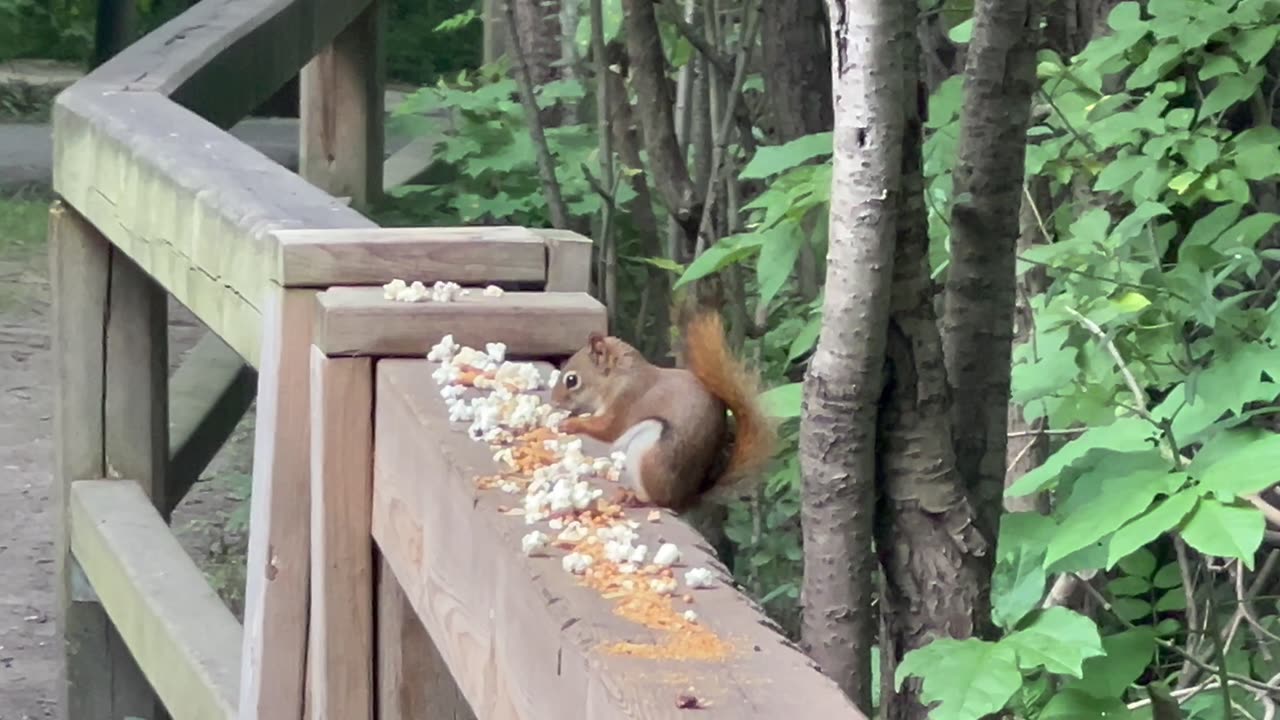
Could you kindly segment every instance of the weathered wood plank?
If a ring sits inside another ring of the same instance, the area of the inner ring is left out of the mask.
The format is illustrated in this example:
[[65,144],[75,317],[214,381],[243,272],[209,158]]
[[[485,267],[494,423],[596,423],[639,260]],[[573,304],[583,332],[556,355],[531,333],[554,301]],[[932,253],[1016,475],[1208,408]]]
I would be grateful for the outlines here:
[[458,687],[446,663],[418,618],[385,559],[378,555],[378,592],[375,598],[377,638],[377,674],[378,720],[475,720],[475,716]]
[[543,240],[547,248],[547,269],[546,290],[562,292],[589,292],[591,287],[592,240],[573,231],[550,229],[536,229],[531,231]]
[[314,185],[337,197],[350,197],[353,208],[366,210],[381,195],[384,139],[384,72],[382,37],[384,13],[383,3],[374,1],[303,68],[300,77],[300,174]]
[[208,332],[197,342],[169,382],[170,419],[169,468],[165,512],[171,512],[183,498],[229,437],[253,401],[256,393],[257,375],[238,354],[212,332]]
[[82,601],[74,586],[77,572],[71,553],[70,487],[77,480],[106,476],[104,449],[105,354],[111,254],[110,243],[77,213],[59,201],[51,207],[49,231],[51,292],[53,300],[53,342],[55,369],[55,494],[59,528],[56,537],[58,620],[65,661],[57,693],[69,717],[79,720],[108,720],[129,715],[151,717],[158,702],[97,601]]
[[445,335],[452,333],[456,342],[481,348],[488,342],[505,342],[509,356],[567,356],[583,346],[590,332],[606,330],[605,309],[600,303],[584,293],[508,292],[498,297],[487,297],[476,291],[447,303],[430,302],[410,303],[385,300],[381,287],[338,287],[319,293],[314,344],[330,355],[422,356]]
[[369,4],[369,0],[222,0],[200,3],[140,39],[78,83],[113,90],[160,93],[227,129],[292,78],[298,70],[355,18]]
[[543,282],[547,274],[543,240],[525,228],[512,226],[476,227],[376,228],[353,230],[283,230],[272,233],[279,248],[278,268],[273,277],[284,286],[325,288],[337,285],[382,285],[397,277],[410,281],[418,280],[429,284],[437,281],[451,281],[463,284],[478,284],[513,282]]
[[167,299],[164,290],[135,263],[113,247],[111,255],[107,320],[105,396],[104,415],[106,479],[128,478],[138,482],[159,509],[167,506],[168,428],[168,366]]
[[129,481],[76,481],[71,488],[71,545],[74,553],[133,657],[175,718],[234,720],[239,668],[241,627],[180,545],[138,484]]
[[301,719],[307,630],[309,559],[310,476],[309,415],[309,351],[314,292],[306,290],[277,290],[266,302],[262,364],[259,370],[244,621],[245,627],[239,705],[241,720]]
[[308,651],[308,716],[320,720],[359,720],[373,717],[373,561],[370,531],[372,480],[372,360],[368,358],[329,358],[313,347],[311,357],[311,606]]
[[[678,718],[689,713],[676,707],[676,696],[690,686],[709,706],[697,714],[719,718],[863,718],[832,681],[822,676],[800,652],[775,631],[753,603],[724,583],[696,593],[699,620],[738,649],[724,662],[663,662],[605,653],[600,645],[623,640],[652,642],[655,633],[613,614],[611,605],[560,568],[560,555],[525,557],[520,538],[531,529],[522,519],[501,513],[500,506],[516,504],[511,496],[495,490],[479,491],[474,478],[497,471],[488,448],[467,438],[465,424],[448,422],[446,407],[430,375],[437,366],[424,360],[383,360],[377,364],[373,538],[479,717],[526,718]],[[659,538],[681,547],[682,565],[711,567],[725,573],[692,529],[668,515],[658,524],[644,522],[645,510],[627,511],[639,521],[639,541],[656,548]]]
[[250,363],[257,368],[261,332],[261,305],[272,284],[278,249],[268,236],[272,230],[291,228],[370,228],[373,223],[251,148],[161,96],[148,93],[104,93],[76,85],[61,95],[55,108],[54,188],[118,247],[157,280]]

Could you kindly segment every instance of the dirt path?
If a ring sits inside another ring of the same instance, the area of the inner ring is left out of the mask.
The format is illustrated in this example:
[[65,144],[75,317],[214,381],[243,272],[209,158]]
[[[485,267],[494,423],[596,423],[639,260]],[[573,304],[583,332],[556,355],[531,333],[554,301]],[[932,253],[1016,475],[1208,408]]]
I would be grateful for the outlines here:
[[[51,489],[53,444],[51,418],[53,396],[49,328],[49,294],[43,238],[13,238],[16,229],[0,222],[0,720],[40,720],[63,717],[55,700],[61,655],[55,635],[54,532],[56,525]],[[213,482],[200,482],[175,513],[173,525],[186,549],[214,581],[237,593],[242,581],[240,533],[226,526],[240,504],[235,497],[250,467],[252,417],[248,417],[205,475]],[[173,368],[201,336],[202,329],[185,309],[171,303],[170,360]],[[26,226],[28,236],[43,228]]]

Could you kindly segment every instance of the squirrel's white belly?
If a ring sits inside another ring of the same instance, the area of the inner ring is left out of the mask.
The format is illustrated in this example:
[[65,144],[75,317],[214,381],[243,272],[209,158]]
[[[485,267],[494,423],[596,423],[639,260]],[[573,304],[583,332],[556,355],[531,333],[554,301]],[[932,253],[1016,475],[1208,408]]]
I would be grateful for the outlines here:
[[624,453],[626,459],[622,474],[624,481],[640,502],[647,503],[651,501],[640,479],[641,460],[660,440],[664,426],[661,422],[655,419],[646,419],[627,429],[612,445],[611,451]]

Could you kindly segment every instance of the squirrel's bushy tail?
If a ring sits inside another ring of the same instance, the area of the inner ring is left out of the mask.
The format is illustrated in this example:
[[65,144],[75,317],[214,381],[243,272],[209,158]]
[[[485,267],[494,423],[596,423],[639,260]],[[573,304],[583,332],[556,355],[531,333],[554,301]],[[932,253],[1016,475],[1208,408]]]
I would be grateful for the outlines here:
[[719,314],[714,312],[701,312],[689,321],[685,334],[685,359],[687,367],[705,388],[723,402],[734,416],[735,428],[733,447],[723,471],[713,485],[722,488],[733,485],[761,469],[772,457],[776,440],[772,424],[758,406],[758,378],[730,353]]

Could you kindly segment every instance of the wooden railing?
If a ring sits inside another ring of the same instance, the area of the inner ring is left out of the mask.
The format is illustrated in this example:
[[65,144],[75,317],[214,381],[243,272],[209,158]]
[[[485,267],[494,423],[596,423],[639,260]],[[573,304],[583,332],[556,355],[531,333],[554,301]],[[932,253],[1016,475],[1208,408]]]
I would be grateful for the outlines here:
[[[359,212],[379,191],[382,158],[381,11],[368,0],[206,0],[122,52],[59,96],[54,110],[56,200],[49,218],[57,381],[60,630],[66,653],[65,709],[69,720],[138,718],[551,718],[661,717],[678,714],[675,692],[698,677],[716,717],[777,717],[793,713],[860,718],[839,691],[765,623],[757,608],[726,586],[713,595],[702,615],[748,651],[731,661],[708,667],[600,656],[593,645],[621,631],[604,603],[518,547],[523,524],[496,512],[473,478],[493,470],[490,454],[447,418],[423,353],[448,332],[467,345],[503,341],[512,355],[555,362],[604,326],[604,308],[588,295],[591,241],[572,233],[515,227],[380,229]],[[166,520],[256,397],[257,410],[244,624],[237,622],[174,539]],[[293,174],[224,132],[301,69],[301,175]],[[378,287],[392,277],[504,286],[505,295],[455,303],[394,303]],[[166,296],[186,305],[210,330],[173,377],[168,377]],[[714,565],[691,530],[671,518],[661,530],[696,562]]]

